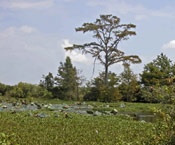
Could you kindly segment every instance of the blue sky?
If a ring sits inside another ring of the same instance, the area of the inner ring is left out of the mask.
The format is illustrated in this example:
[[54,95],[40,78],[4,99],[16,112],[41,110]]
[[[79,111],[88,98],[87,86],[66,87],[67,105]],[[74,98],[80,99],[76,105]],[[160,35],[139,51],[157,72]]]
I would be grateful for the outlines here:
[[[132,37],[128,40],[120,43],[119,48],[128,54],[134,54],[139,55],[142,59],[142,64],[131,65],[133,71],[138,74],[142,72],[144,64],[148,63],[153,60],[156,56],[162,52],[166,54],[174,63],[175,59],[175,1],[173,0],[126,0],[0,0],[0,82],[7,84],[16,84],[21,81],[37,84],[41,78],[43,74],[47,74],[51,72],[56,75],[60,61],[64,61],[66,56],[69,55],[72,59],[74,65],[79,69],[83,71],[82,74],[89,79],[91,78],[93,67],[92,68],[93,60],[90,55],[82,55],[79,51],[67,52],[64,51],[63,47],[74,44],[81,44],[92,40],[91,34],[84,34],[75,32],[75,28],[80,26],[85,22],[94,22],[96,18],[98,18],[100,14],[110,14],[115,15],[121,18],[121,23],[132,23],[137,26],[135,30],[137,35]],[[122,64],[115,64],[109,69],[118,74],[123,70]],[[103,67],[97,63],[94,76],[98,75],[99,71],[103,71]]]

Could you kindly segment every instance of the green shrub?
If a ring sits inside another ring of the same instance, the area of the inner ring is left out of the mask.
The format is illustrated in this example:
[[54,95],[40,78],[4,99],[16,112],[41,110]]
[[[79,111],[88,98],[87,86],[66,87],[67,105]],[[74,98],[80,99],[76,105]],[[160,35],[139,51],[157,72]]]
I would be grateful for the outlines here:
[[0,93],[3,97],[6,93],[6,92],[11,90],[12,89],[14,88],[11,86],[0,83]]
[[156,103],[161,103],[159,102],[168,103],[172,103],[174,102],[175,92],[175,87],[161,86],[153,86],[149,87],[145,87],[141,89],[141,101],[145,102]]
[[30,95],[33,97],[46,97],[51,98],[52,97],[52,93],[46,90],[46,89],[39,86],[35,86],[31,92]]
[[109,87],[103,86],[99,88],[92,87],[89,93],[88,93],[82,98],[86,101],[94,101],[109,102],[115,102],[121,100],[122,96],[119,91],[118,88],[113,87]]
[[84,100],[89,101],[96,101],[107,102],[111,102],[121,100],[122,97],[119,91],[118,87],[118,83],[119,79],[117,75],[115,73],[109,72],[108,77],[108,84],[106,84],[104,83],[105,77],[105,73],[103,72],[98,75],[100,76],[93,79],[90,85],[89,83],[88,86],[90,89],[90,90],[83,98]]
[[63,100],[75,100],[76,98],[76,96],[73,90],[69,88],[61,87],[62,86],[58,87],[55,87],[54,91],[56,92],[53,93],[56,98]]
[[151,140],[152,144],[173,145],[175,144],[175,106],[169,106],[165,108],[166,112],[166,113],[160,109],[155,109],[154,107],[153,111],[154,111],[156,115],[159,119],[157,123],[153,129],[153,130],[155,133],[155,135],[150,138],[150,142]]
[[95,87],[92,87],[88,93],[84,95],[83,100],[86,101],[97,101],[100,95],[100,90]]
[[22,98],[33,97],[52,97],[52,93],[48,91],[44,88],[36,85],[25,83],[20,82],[18,85],[14,86],[14,88],[12,90],[8,91],[7,91],[6,95],[10,97]]
[[[10,135],[6,135],[5,133],[1,133],[0,136],[0,145],[13,145],[14,140],[15,142],[14,134]],[[17,144],[16,143],[16,145],[17,145]]]
[[16,85],[13,89],[7,92],[7,96],[19,98],[24,98],[24,93],[22,89],[17,86]]
[[118,88],[112,87],[110,87],[104,86],[100,88],[100,95],[98,99],[99,101],[106,102],[115,102],[121,100],[122,96],[119,91]]

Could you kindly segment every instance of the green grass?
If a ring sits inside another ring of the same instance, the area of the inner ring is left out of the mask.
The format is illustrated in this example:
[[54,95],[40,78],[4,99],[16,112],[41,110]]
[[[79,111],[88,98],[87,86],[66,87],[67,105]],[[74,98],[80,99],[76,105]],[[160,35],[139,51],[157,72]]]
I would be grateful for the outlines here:
[[[110,103],[98,105],[95,105],[95,106],[94,110],[103,111],[110,111],[114,109],[116,109],[120,112],[152,112],[152,109],[155,108],[162,108],[162,105],[160,104],[143,103],[127,103],[119,102],[117,103]],[[121,104],[123,104],[126,106],[124,107],[120,107]],[[109,105],[109,108],[108,108],[105,106]]]
[[[147,145],[152,145],[152,138],[155,137],[155,127],[157,123],[151,123],[145,122],[135,121],[130,117],[122,115],[104,116],[92,116],[70,113],[67,118],[64,113],[58,112],[49,111],[45,109],[41,109],[43,110],[21,112],[17,112],[13,114],[10,112],[0,112],[0,133],[4,133],[6,136],[4,137],[0,134],[0,141],[4,138],[9,141],[13,145],[17,144],[24,145],[114,145],[112,144],[121,145],[129,144],[134,145],[140,145],[145,143]],[[120,112],[147,112],[151,111],[153,107],[157,108],[161,108],[163,106],[160,104],[132,103],[124,103],[126,107],[122,108],[119,106],[124,102],[110,103],[90,102],[86,102],[86,104],[90,104],[94,106],[94,110],[102,111],[116,109]],[[64,103],[69,104],[73,104],[76,102],[70,101],[61,101],[57,99],[33,98],[28,98],[27,101],[30,102],[38,102],[48,104],[60,104]],[[34,117],[39,113],[45,113],[50,116],[45,118]],[[17,101],[13,98],[8,98],[2,97],[0,100],[10,102]],[[55,114],[59,114],[59,117],[54,117]],[[34,114],[30,117],[29,113]],[[109,104],[109,108],[105,106]]]
[[[53,112],[46,112],[44,113],[50,114],[50,117],[43,118],[33,117],[29,116],[28,112],[19,112],[15,114],[11,114],[10,112],[6,112],[0,113],[0,131],[8,135],[14,134],[13,144],[17,144],[28,145],[30,144],[35,145],[42,145],[73,144],[93,145],[94,144],[104,144],[108,145],[111,144],[130,143],[139,144],[145,140],[149,140],[150,134],[152,132],[153,124],[151,123],[144,123],[132,120],[132,118],[124,116],[91,116],[75,114],[68,114],[72,118],[67,118],[62,114],[58,117],[54,117]],[[35,114],[39,112],[34,112]]]

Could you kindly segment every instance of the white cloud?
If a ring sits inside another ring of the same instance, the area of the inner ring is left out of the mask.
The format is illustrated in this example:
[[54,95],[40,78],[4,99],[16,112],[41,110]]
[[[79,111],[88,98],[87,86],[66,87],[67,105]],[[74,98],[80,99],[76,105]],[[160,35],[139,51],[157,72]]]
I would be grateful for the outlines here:
[[61,45],[62,48],[74,46],[71,44],[70,44],[69,40],[65,39],[64,41],[63,39],[63,43]]
[[0,35],[1,39],[2,37],[8,40],[9,39],[13,37],[17,37],[19,34],[20,33],[28,33],[26,34],[30,33],[37,32],[37,29],[26,25],[24,25],[20,27],[14,27],[12,26],[8,28],[1,32],[0,31]]
[[75,62],[88,63],[88,60],[85,55],[79,53],[74,50],[72,51],[67,51],[65,54],[65,55],[70,57],[74,63]]
[[20,26],[20,30],[26,33],[31,33],[36,31],[36,29],[32,27],[25,25],[21,27]]
[[[65,53],[65,57],[68,56],[72,59],[73,62],[88,63],[89,62],[87,57],[84,55],[75,50],[71,50],[73,51],[66,51]],[[64,40],[63,41],[63,42],[61,46],[63,48],[67,47],[71,47],[73,45],[69,42],[70,41],[66,39]]]
[[103,0],[90,0],[87,4],[93,7],[94,7],[98,6],[103,7],[104,11],[105,9],[107,13],[113,13],[117,12],[121,14],[126,14],[130,13],[135,14],[135,19],[137,20],[141,20],[146,19],[146,18],[151,16],[160,17],[164,17],[173,18],[175,17],[175,13],[165,11],[162,9],[158,10],[154,10],[148,9],[142,5],[140,4],[130,4],[132,3],[128,0],[124,1],[120,0],[107,0],[109,1]]
[[174,40],[170,41],[170,42],[163,45],[162,48],[165,49],[175,49],[175,40]]
[[171,59],[174,63],[175,57],[174,53],[175,55],[175,40],[171,40],[171,41],[167,43],[162,46],[162,50],[161,51],[168,56],[169,59],[170,57],[170,61]]
[[31,9],[29,8],[39,9],[52,7],[54,4],[53,0],[44,0],[40,1],[42,0],[38,1],[28,1],[24,0],[26,1],[22,0],[8,0],[4,1],[1,1],[0,3],[0,7],[8,8],[17,9]]

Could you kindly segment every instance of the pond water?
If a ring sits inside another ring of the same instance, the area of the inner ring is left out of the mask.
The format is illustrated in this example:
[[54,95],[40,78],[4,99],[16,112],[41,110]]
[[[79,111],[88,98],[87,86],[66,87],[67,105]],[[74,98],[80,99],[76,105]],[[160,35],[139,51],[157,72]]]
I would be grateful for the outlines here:
[[125,114],[130,116],[133,117],[134,120],[140,121],[151,122],[155,122],[156,120],[156,119],[155,115],[151,112],[123,112],[120,114]]

